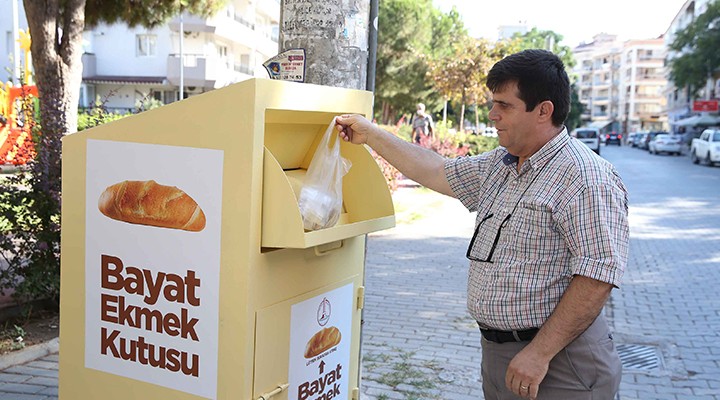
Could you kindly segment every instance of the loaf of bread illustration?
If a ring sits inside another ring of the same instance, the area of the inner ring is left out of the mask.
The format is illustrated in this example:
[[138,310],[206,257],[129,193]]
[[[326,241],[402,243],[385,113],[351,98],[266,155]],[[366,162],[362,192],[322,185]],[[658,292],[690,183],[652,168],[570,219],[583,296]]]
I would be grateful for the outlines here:
[[177,187],[161,185],[152,180],[147,181],[125,181],[109,186],[101,195],[98,202],[99,211],[106,216],[115,220],[136,224],[185,230],[197,232],[204,229],[206,222],[205,214],[196,202],[187,194]]
[[313,335],[311,339],[308,342],[306,346],[304,357],[310,359],[339,344],[341,340],[341,334],[338,328],[334,327],[325,328]]

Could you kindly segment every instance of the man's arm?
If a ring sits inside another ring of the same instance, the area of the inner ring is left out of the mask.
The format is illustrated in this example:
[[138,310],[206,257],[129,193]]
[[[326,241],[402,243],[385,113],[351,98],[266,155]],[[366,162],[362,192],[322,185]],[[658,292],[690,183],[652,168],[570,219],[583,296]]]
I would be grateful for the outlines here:
[[[520,352],[513,359],[509,365],[506,375],[506,384],[515,394],[532,399],[536,398],[538,391],[538,386],[547,373],[549,364],[553,357],[587,329],[598,316],[610,295],[613,285],[580,275],[575,275],[568,288],[553,313],[543,325],[534,339]],[[521,390],[520,386],[530,387],[528,390]]]
[[360,115],[343,115],[336,118],[338,130],[341,138],[355,144],[367,144],[392,165],[408,178],[419,183],[424,186],[440,193],[453,197],[455,196],[447,180],[444,169],[445,158],[436,153],[417,145],[407,142],[392,134],[383,130]]

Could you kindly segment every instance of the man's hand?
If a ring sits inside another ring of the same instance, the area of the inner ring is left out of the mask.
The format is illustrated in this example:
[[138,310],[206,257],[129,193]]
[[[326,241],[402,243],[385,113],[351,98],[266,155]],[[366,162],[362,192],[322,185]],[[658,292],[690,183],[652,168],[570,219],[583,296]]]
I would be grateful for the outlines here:
[[555,310],[544,324],[533,340],[511,360],[506,373],[506,386],[514,393],[524,398],[536,399],[540,384],[546,375],[552,358],[587,329],[596,319],[610,295],[613,285],[580,275],[575,275]]
[[549,367],[549,361],[543,358],[541,355],[534,353],[531,346],[527,346],[510,361],[506,375],[506,385],[512,392],[521,397],[533,400],[537,398],[539,386],[546,375]]
[[368,142],[368,136],[375,127],[373,124],[361,115],[344,115],[336,117],[336,127],[341,138],[354,144],[364,144]]

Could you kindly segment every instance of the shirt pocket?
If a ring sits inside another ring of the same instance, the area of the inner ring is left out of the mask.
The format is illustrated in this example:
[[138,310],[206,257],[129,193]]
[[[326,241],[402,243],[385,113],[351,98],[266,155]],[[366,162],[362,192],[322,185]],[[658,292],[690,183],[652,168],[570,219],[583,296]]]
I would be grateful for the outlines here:
[[525,257],[533,259],[539,257],[544,257],[550,255],[556,255],[564,249],[564,242],[556,226],[551,208],[543,204],[521,201],[514,213],[513,218],[513,235],[517,241],[517,248]]

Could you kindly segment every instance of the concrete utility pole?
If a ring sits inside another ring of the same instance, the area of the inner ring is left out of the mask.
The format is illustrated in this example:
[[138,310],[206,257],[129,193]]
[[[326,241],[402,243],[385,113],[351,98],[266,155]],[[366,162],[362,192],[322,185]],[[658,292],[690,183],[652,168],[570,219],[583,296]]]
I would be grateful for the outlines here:
[[320,1],[298,0],[282,0],[281,8],[279,47],[280,53],[290,49],[305,49],[306,58],[305,83],[365,90],[368,83],[368,73],[370,0],[328,0]]

